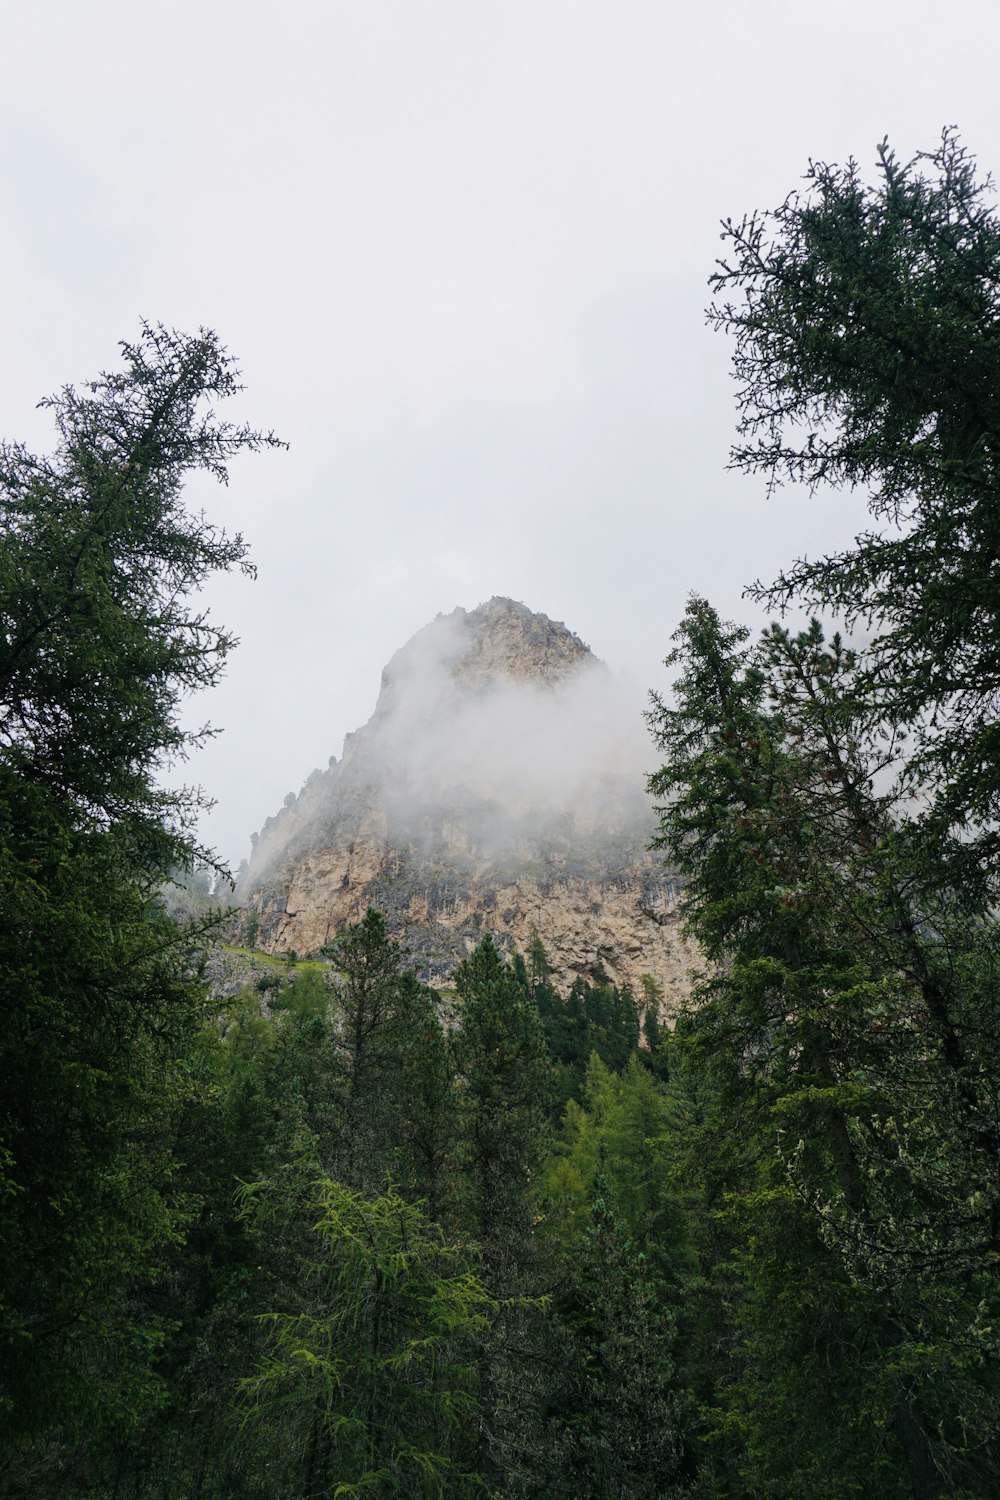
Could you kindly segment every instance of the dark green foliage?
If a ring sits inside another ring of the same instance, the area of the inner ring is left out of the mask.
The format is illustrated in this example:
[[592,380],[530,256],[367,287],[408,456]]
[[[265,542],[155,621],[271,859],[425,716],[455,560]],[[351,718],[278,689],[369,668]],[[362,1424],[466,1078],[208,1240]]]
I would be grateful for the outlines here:
[[651,975],[641,975],[641,983],[643,995],[642,1010],[642,1036],[646,1047],[640,1055],[647,1066],[659,1077],[665,1081],[669,1074],[664,1028],[660,1021],[663,1005],[663,991]]
[[0,447],[0,622],[0,747],[15,775],[52,790],[75,819],[127,821],[133,837],[157,846],[191,806],[190,796],[164,791],[157,783],[157,771],[192,741],[176,720],[181,697],[217,681],[234,640],[187,601],[214,571],[238,565],[249,572],[243,542],[184,510],[181,487],[187,475],[202,469],[225,483],[228,461],[238,452],[276,445],[274,437],[221,421],[203,402],[224,400],[240,389],[234,363],[211,331],[190,338],[147,324],[137,344],[121,344],[124,369],[101,376],[81,392],[69,386],[45,403],[53,412],[60,443],[51,458],[36,457],[17,444]]
[[555,1281],[551,1309],[551,1336],[561,1374],[546,1394],[552,1461],[545,1492],[555,1495],[656,1496],[672,1494],[685,1468],[692,1415],[684,1378],[676,1369],[676,1319],[692,1269],[688,1232],[675,1201],[673,1124],[668,1098],[636,1057],[620,1078],[594,1056],[588,1068],[581,1104],[571,1100],[544,1175],[545,1230],[553,1251]]
[[[876,627],[864,687],[916,736],[912,772],[939,787],[936,815],[945,825],[991,824],[1000,810],[996,701],[1000,678],[1000,624],[995,573],[1000,549],[1000,221],[990,201],[991,187],[951,129],[936,150],[902,164],[883,141],[875,185],[864,183],[858,166],[810,165],[805,193],[791,195],[779,209],[725,224],[725,255],[712,282],[719,299],[709,316],[735,336],[742,444],[733,451],[736,467],[815,485],[840,484],[868,489],[873,513],[887,528],[860,536],[852,550],[797,564],[758,594],[777,605],[805,603]],[[996,848],[989,825],[981,830],[987,856]]]
[[[151,1293],[167,1331],[155,1365],[165,1398],[150,1422],[111,1455],[114,1492],[122,1497],[144,1494],[154,1483],[166,1494],[213,1494],[218,1481],[225,1492],[234,1488],[240,1467],[239,1396],[248,1358],[260,1342],[254,1319],[261,1271],[259,1249],[245,1221],[234,1211],[234,1196],[240,1183],[255,1178],[270,1160],[276,1116],[264,1082],[279,1039],[251,994],[233,999],[221,1025],[207,1024],[198,1036],[190,1063],[193,1087],[178,1118],[173,1149],[179,1165],[175,1185],[190,1209],[186,1235],[172,1250]],[[97,1455],[91,1456],[91,1470],[99,1473]]]
[[566,1260],[552,1308],[553,1346],[562,1356],[560,1375],[553,1380],[546,1407],[551,1443],[546,1495],[571,1497],[586,1495],[594,1500],[660,1500],[679,1491],[687,1403],[675,1386],[673,1317],[662,1302],[662,1288],[643,1255],[636,1250],[607,1204],[598,1196],[590,1208],[590,1221],[573,1255]]
[[504,1479],[514,1490],[534,1472],[538,1437],[535,1419],[543,1346],[535,1295],[539,1292],[535,1185],[545,1146],[550,1071],[538,1012],[488,934],[454,973],[459,1003],[454,1052],[457,1074],[458,1172],[457,1217],[464,1233],[478,1243],[484,1283],[498,1304],[497,1313],[481,1342],[478,1362],[480,1414],[477,1463],[488,1493],[501,1492]]
[[409,1196],[423,1201],[433,1220],[452,1225],[458,1189],[455,1178],[459,1112],[453,1051],[439,1014],[438,997],[410,975],[402,997],[404,1033],[395,1082],[395,1112],[392,1123],[395,1177]]
[[419,983],[377,911],[342,932],[318,963],[289,959],[225,1005],[209,1006],[198,982],[198,932],[177,927],[162,881],[178,869],[190,916],[208,918],[203,868],[186,832],[192,801],[162,790],[162,768],[186,743],[175,716],[181,694],[214,681],[232,640],[189,606],[190,594],[214,567],[246,566],[242,546],[181,509],[182,475],[273,440],[199,415],[199,399],[231,394],[236,374],[217,341],[146,329],[120,373],[54,402],[61,446],[50,462],[7,448],[0,456],[0,879],[1,1063],[0,1495],[101,1500],[239,1500],[346,1495],[606,1500],[994,1496],[1000,1469],[997,1345],[1000,1188],[997,875],[997,348],[1000,230],[967,157],[948,132],[939,151],[901,167],[884,147],[874,189],[856,170],[814,166],[805,195],[728,229],[715,320],[735,335],[744,437],[735,463],[779,477],[866,486],[883,531],[757,591],[775,604],[830,604],[875,637],[863,652],[814,622],[797,633],[772,625],[758,642],[693,599],[676,639],[677,692],[650,715],[665,764],[654,778],[663,855],[684,878],[688,923],[706,959],[690,1007],[668,1028],[651,978],[637,1001],[596,972],[559,995],[542,941],[508,965],[489,936],[458,969],[453,1006]]
[[180,490],[186,473],[201,469],[224,481],[227,459],[275,440],[222,422],[202,405],[239,389],[232,362],[211,332],[192,339],[147,326],[136,345],[123,345],[124,367],[78,392],[69,386],[50,401],[60,442],[49,460],[8,444],[0,450],[0,942],[2,1108],[0,1112],[0,1341],[3,1371],[0,1406],[7,1485],[43,1493],[52,1465],[98,1425],[118,1436],[138,1427],[164,1396],[152,1363],[166,1326],[148,1293],[158,1265],[184,1232],[190,1209],[172,1188],[171,1127],[190,1087],[186,1061],[203,1000],[196,983],[198,933],[181,931],[160,909],[154,896],[171,870],[192,868],[196,854],[185,831],[198,798],[164,789],[161,772],[193,740],[177,722],[182,695],[215,682],[233,640],[190,604],[190,596],[213,571],[244,563],[244,544],[184,511]]
[[[212,334],[191,340],[148,328],[118,374],[54,403],[62,444],[51,462],[6,449],[0,487],[8,545],[0,569],[5,648],[0,655],[0,877],[4,987],[0,1337],[3,1342],[1,1494],[253,1500],[288,1494],[532,1494],[553,1475],[547,1409],[553,1353],[573,1370],[564,1405],[581,1417],[589,1389],[609,1413],[599,1454],[579,1425],[572,1463],[607,1480],[633,1438],[614,1433],[610,1418],[624,1391],[633,1431],[670,1374],[636,1378],[616,1309],[634,1305],[654,1349],[671,1320],[645,1292],[654,1263],[601,1229],[593,1273],[581,1250],[575,1308],[593,1300],[601,1332],[549,1312],[552,1259],[539,1240],[538,1178],[546,1155],[553,1069],[538,1002],[556,1034],[560,1018],[542,945],[514,972],[487,938],[458,972],[459,1022],[451,1034],[375,911],[340,935],[321,964],[290,963],[216,1011],[199,983],[201,928],[212,922],[206,868],[186,831],[196,801],[162,789],[163,766],[189,743],[175,717],[182,694],[215,681],[232,640],[189,606],[190,596],[213,568],[245,563],[242,544],[182,511],[183,474],[200,467],[223,479],[228,456],[273,441],[199,414],[199,399],[236,390],[234,370]],[[621,1071],[639,1039],[636,1006],[598,976],[571,997],[582,1028],[563,1065],[579,1070],[592,1048]],[[650,1452],[674,1453],[673,1432],[642,1439]],[[590,1347],[608,1361],[609,1379],[592,1383]],[[627,1214],[638,1212],[625,1170],[618,1193]],[[613,1291],[599,1304],[603,1266]]]
[[[852,1299],[867,1307],[875,1344],[848,1343],[859,1359],[851,1387],[876,1389],[905,1461],[902,1493],[992,1494],[1000,1461],[995,1337],[1000,1214],[996,1104],[1000,1072],[995,1002],[999,949],[995,916],[1000,790],[997,719],[998,622],[995,577],[1000,531],[997,442],[1000,222],[955,131],[945,131],[940,148],[901,165],[883,142],[876,185],[866,186],[857,167],[811,166],[807,189],[774,212],[727,224],[712,319],[735,335],[742,425],[734,464],[780,478],[866,487],[880,528],[843,553],[796,564],[756,595],[774,605],[823,605],[864,626],[871,645],[857,654],[814,626],[796,637],[774,626],[754,653],[696,605],[681,632],[686,675],[679,712],[656,711],[669,760],[656,789],[677,799],[664,812],[665,844],[688,862],[695,930],[721,966],[690,1034],[695,1045],[728,1071],[723,1106],[774,1120],[772,1168],[819,1225],[824,1246],[838,1253]],[[864,1451],[855,1428],[850,1453]]]
[[[720,1393],[721,1406],[739,1415],[749,1474],[769,1494],[807,1485],[818,1493],[853,1493],[849,1476],[881,1462],[917,1495],[937,1494],[944,1477],[976,1486],[991,1469],[998,1410],[983,1309],[995,1305],[997,1185],[988,1102],[1000,1078],[983,978],[993,970],[991,922],[958,920],[946,899],[915,909],[906,841],[891,798],[872,789],[885,743],[867,729],[857,710],[856,660],[836,637],[828,644],[816,625],[794,638],[774,627],[753,650],[702,601],[693,600],[672,661],[682,669],[672,708],[658,702],[652,718],[668,762],[652,783],[661,798],[661,843],[688,880],[688,921],[710,961],[685,1026],[685,1045],[712,1074],[718,1123],[711,1148],[725,1189],[732,1261],[743,1287],[733,1337],[742,1353],[742,1373]],[[837,1489],[820,1490],[807,1465],[830,1471],[817,1446],[804,1451],[792,1475],[792,1448],[763,1442],[779,1411],[799,1430],[791,1411],[799,1400],[842,1407]],[[783,1278],[795,1263],[840,1309],[826,1329],[815,1312],[776,1319],[773,1256],[780,1247]],[[791,1364],[816,1371],[818,1383],[782,1384]],[[804,1366],[800,1345],[809,1338],[819,1360]],[[850,1416],[858,1392],[867,1392],[861,1415]]]
[[530,1184],[541,1157],[548,1090],[548,1072],[543,1031],[535,1008],[522,990],[488,934],[454,974],[461,1007],[455,1053],[460,1083],[459,1103],[468,1226],[482,1245],[487,1264],[504,1289],[508,1257],[517,1255],[532,1214]]
[[384,918],[372,908],[361,923],[346,928],[325,952],[339,975],[330,1040],[336,1095],[336,1140],[331,1142],[329,1164],[343,1182],[360,1187],[379,1187],[396,1168],[391,1149],[403,1127],[399,1091],[419,1012],[425,1022],[434,1011],[430,992],[421,991],[412,973],[404,968],[404,951],[388,938]]
[[[172,1115],[161,1124],[173,1156],[173,1188],[187,1219],[162,1251],[158,1276],[136,1276],[121,1309],[123,1359],[110,1389],[128,1393],[113,1410],[106,1395],[74,1450],[50,1451],[51,1492],[134,1500],[152,1490],[171,1499],[263,1500],[274,1494],[328,1494],[338,1482],[374,1495],[561,1494],[588,1484],[597,1493],[652,1494],[683,1467],[686,1398],[672,1356],[682,1235],[670,1205],[663,1101],[646,1068],[634,1061],[622,1079],[594,1057],[585,1089],[604,1143],[582,1194],[551,1213],[551,1223],[576,1226],[564,1241],[548,1230],[538,1186],[545,1167],[551,1065],[536,1007],[488,939],[460,971],[461,1025],[450,1039],[439,1021],[436,997],[418,983],[374,912],[333,946],[340,968],[299,964],[262,998],[255,988],[235,997],[198,1033]],[[632,1358],[638,1339],[649,1359]]]
[[[171,1115],[184,1087],[172,1064],[197,1014],[198,994],[187,978],[178,934],[121,875],[125,861],[114,835],[69,830],[48,792],[36,787],[0,803],[0,903],[13,922],[0,925],[5,1017],[0,1049],[3,1067],[3,1123],[0,1322],[0,1417],[10,1442],[47,1424],[55,1408],[76,1419],[91,1420],[94,1403],[121,1399],[116,1387],[122,1364],[158,1338],[155,1327],[137,1330],[134,1307],[121,1295],[123,1278],[141,1275],[183,1223],[169,1192]],[[137,1405],[144,1377],[135,1375]]]
[[569,1098],[579,1099],[583,1086],[587,1064],[593,1052],[617,1072],[622,1070],[638,1045],[640,1028],[636,1004],[629,990],[618,991],[604,976],[595,976],[593,984],[577,978],[566,997],[560,996],[550,982],[550,964],[543,944],[536,933],[532,940],[528,966],[518,955],[512,972],[525,993],[532,999],[542,1023],[547,1051],[555,1067],[549,1113],[557,1120]]

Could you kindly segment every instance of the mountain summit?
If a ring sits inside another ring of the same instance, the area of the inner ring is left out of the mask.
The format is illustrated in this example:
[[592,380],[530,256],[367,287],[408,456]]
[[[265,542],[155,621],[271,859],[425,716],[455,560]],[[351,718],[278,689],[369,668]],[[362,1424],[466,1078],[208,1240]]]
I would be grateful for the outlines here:
[[439,616],[402,646],[385,668],[374,713],[365,727],[346,737],[342,759],[313,774],[258,836],[238,893],[263,946],[275,952],[316,950],[375,904],[407,943],[423,977],[441,984],[487,929],[504,948],[526,949],[536,929],[545,944],[558,982],[599,973],[637,989],[641,974],[650,973],[669,994],[679,987],[688,958],[679,945],[674,907],[678,887],[645,850],[653,824],[644,788],[650,753],[639,705],[575,633],[515,601],[497,597],[476,608]]

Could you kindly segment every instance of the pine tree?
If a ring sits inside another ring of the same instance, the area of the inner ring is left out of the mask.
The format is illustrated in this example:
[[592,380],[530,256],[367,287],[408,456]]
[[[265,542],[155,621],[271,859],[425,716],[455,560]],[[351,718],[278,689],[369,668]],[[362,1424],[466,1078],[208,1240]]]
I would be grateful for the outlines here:
[[360,923],[346,927],[325,951],[340,979],[333,993],[331,1051],[339,1120],[327,1163],[344,1184],[377,1189],[389,1179],[408,1182],[414,1192],[427,1192],[439,1207],[447,1196],[446,1165],[453,1128],[452,1080],[449,1055],[433,992],[421,985],[406,963],[406,950],[388,937],[385,918],[372,908]]
[[458,1036],[456,1042],[462,1156],[467,1187],[467,1225],[482,1244],[489,1285],[499,1292],[505,1291],[510,1267],[521,1259],[533,1216],[532,1179],[537,1169],[543,1145],[548,1084],[548,1070],[542,1029],[535,1006],[524,995],[489,934],[457,968],[454,977],[460,1003]]

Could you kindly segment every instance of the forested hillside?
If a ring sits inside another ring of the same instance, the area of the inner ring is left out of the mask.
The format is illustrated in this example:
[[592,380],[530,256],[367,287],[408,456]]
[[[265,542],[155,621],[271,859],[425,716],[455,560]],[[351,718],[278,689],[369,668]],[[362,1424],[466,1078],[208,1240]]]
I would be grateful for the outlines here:
[[[222,929],[192,893],[207,859],[191,832],[197,794],[164,791],[164,777],[190,740],[178,725],[183,693],[215,682],[233,640],[198,609],[195,593],[213,570],[248,566],[244,546],[183,506],[183,478],[278,440],[222,421],[213,406],[238,390],[236,369],[216,338],[146,327],[117,372],[52,399],[59,443],[51,460],[10,445],[0,451],[0,904],[0,1264],[0,1496],[233,1500],[375,1496],[593,1500],[991,1497],[1000,1491],[997,1349],[1000,1158],[997,886],[1000,815],[1000,222],[968,156],[950,131],[936,152],[903,165],[883,146],[877,180],[821,163],[777,212],[726,224],[711,317],[733,337],[742,422],[736,466],[782,480],[863,488],[874,525],[850,550],[798,564],[754,590],[773,618],[758,636],[694,596],[674,637],[672,694],[652,699],[658,851],[683,878],[687,926],[701,956],[690,999],[669,1028],[651,975],[635,994],[600,971],[560,987],[539,937],[508,961],[487,933],[439,991],[428,986],[374,908],[309,957],[257,955],[240,992],[214,1001],[202,968]],[[788,627],[783,609],[829,617]]]

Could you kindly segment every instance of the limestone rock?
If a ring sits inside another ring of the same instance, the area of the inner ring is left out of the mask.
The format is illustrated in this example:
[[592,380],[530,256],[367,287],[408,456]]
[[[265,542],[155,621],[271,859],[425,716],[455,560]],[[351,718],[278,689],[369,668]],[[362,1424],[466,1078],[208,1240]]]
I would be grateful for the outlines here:
[[476,609],[438,617],[395,654],[383,673],[378,702],[369,723],[346,739],[342,759],[311,775],[303,788],[263,829],[237,895],[246,910],[256,914],[257,943],[273,953],[316,951],[374,904],[408,945],[421,976],[440,987],[486,930],[505,948],[525,951],[537,930],[548,951],[557,985],[600,972],[638,992],[642,974],[650,974],[663,988],[669,1013],[684,993],[694,955],[679,935],[678,883],[647,850],[653,820],[644,789],[651,754],[639,710],[604,666],[567,627],[508,599],[496,598]]

